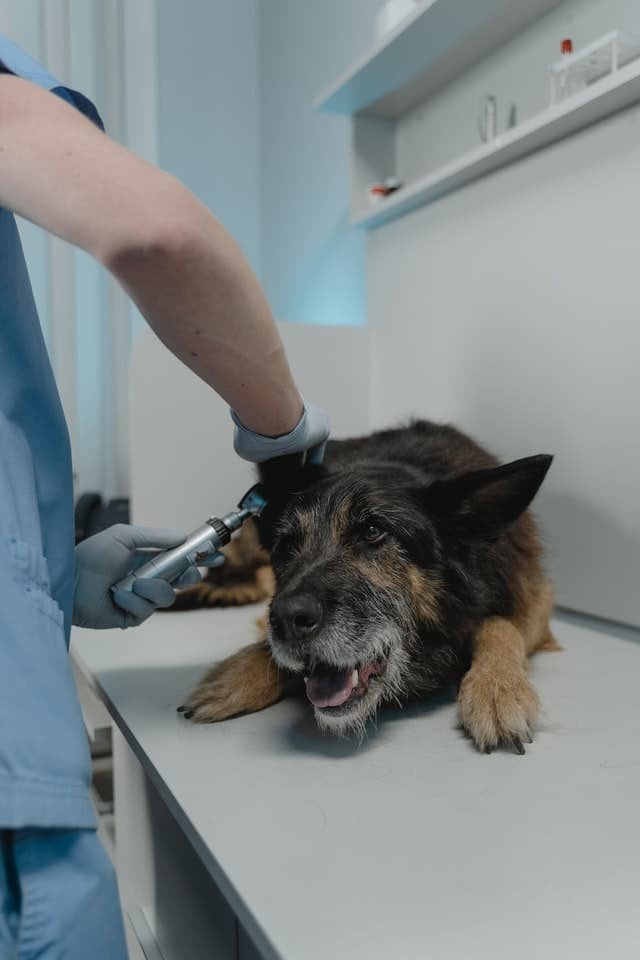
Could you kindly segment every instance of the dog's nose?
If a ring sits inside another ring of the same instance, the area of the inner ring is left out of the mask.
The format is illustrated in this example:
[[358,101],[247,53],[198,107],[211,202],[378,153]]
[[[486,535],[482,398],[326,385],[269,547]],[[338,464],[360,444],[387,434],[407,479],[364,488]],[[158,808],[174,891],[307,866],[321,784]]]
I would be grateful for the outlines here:
[[321,625],[323,617],[323,608],[319,599],[312,594],[293,594],[292,596],[280,599],[276,613],[282,621],[291,638],[299,641],[303,641],[312,637],[318,630]]

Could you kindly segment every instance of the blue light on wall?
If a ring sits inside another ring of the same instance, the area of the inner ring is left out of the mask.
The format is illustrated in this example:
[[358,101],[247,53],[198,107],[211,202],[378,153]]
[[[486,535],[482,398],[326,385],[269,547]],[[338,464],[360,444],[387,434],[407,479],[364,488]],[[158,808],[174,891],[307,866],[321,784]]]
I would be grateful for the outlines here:
[[272,0],[259,6],[260,16],[261,230],[262,278],[274,315],[284,320],[303,323],[361,326],[366,323],[365,237],[349,224],[351,136],[347,119],[320,114],[313,105],[316,96],[355,58],[370,46],[379,0],[328,0],[324,3],[301,3],[297,0]]
[[365,296],[364,279],[365,271],[364,238],[350,226],[346,214],[326,236],[323,244],[312,252],[297,279],[296,287],[276,314],[292,322],[325,325],[350,326],[362,326],[366,324]]

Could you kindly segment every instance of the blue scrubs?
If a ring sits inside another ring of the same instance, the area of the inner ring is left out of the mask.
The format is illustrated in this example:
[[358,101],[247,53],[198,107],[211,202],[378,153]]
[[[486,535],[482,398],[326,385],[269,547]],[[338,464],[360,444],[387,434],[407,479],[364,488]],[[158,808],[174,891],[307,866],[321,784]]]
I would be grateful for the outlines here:
[[[88,793],[91,771],[90,756],[67,653],[72,615],[75,573],[72,476],[69,437],[37,313],[14,217],[10,211],[0,209],[0,959],[79,960],[124,960],[126,956],[114,875],[95,833],[95,817]],[[86,98],[65,88],[11,42],[0,36],[0,74],[16,74],[60,95],[101,126],[96,110]]]

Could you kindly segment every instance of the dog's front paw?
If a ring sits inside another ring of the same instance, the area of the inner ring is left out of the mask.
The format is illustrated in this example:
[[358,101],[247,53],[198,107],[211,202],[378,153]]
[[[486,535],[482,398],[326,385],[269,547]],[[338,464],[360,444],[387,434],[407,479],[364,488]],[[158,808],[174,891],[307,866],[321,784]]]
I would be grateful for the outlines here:
[[480,750],[488,752],[500,744],[510,747],[520,754],[525,754],[524,742],[531,743],[539,708],[539,700],[536,692],[528,680],[523,669],[502,674],[473,665],[462,681],[458,698],[459,714],[462,725]]
[[217,664],[205,675],[179,711],[187,718],[200,723],[218,722],[240,714],[256,712],[276,702],[284,695],[284,681],[281,673],[272,659],[267,644],[261,642],[245,648]]

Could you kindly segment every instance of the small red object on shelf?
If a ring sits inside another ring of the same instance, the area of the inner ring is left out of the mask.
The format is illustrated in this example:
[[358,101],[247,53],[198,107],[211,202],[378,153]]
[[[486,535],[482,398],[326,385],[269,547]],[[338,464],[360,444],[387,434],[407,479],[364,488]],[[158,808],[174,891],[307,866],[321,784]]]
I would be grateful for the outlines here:
[[369,189],[369,194],[372,199],[377,199],[386,197],[395,192],[402,186],[401,182],[395,177],[388,177],[383,183],[373,184]]
[[571,54],[573,51],[573,46],[571,38],[564,38],[561,43],[561,54]]

